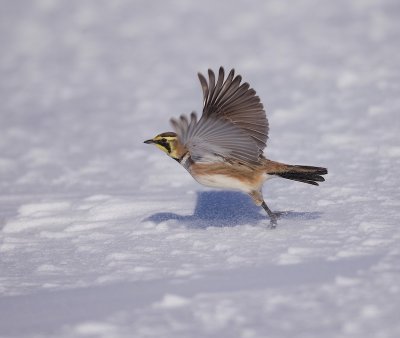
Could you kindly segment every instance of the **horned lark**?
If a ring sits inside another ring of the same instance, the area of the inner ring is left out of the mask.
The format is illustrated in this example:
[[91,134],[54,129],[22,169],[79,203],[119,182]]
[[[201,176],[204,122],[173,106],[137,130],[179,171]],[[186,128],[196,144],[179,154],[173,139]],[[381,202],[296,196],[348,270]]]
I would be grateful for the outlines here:
[[203,93],[203,113],[199,120],[193,111],[188,119],[184,114],[177,119],[170,119],[174,132],[162,133],[143,143],[155,145],[182,165],[198,183],[211,187],[238,190],[251,196],[256,205],[262,206],[270,217],[272,228],[277,225],[277,214],[272,212],[263,199],[262,190],[263,183],[267,180],[277,176],[287,179],[315,185],[325,180],[321,175],[327,174],[327,168],[298,165],[290,165],[273,161],[264,157],[263,153],[268,137],[269,124],[262,104],[254,89],[247,83],[241,83],[242,79],[240,75],[236,76],[233,68],[225,79],[224,69],[220,67],[217,80],[213,70],[208,70],[208,82],[202,74],[198,74]]

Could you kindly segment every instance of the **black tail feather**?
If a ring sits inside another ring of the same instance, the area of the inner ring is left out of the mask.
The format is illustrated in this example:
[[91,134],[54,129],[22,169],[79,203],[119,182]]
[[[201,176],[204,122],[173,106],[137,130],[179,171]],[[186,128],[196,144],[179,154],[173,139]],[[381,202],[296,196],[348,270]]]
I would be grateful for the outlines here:
[[327,168],[309,166],[293,165],[288,165],[286,170],[284,172],[280,172],[275,174],[276,175],[283,178],[301,182],[313,185],[320,185],[317,183],[325,181],[324,177],[320,176],[328,173]]

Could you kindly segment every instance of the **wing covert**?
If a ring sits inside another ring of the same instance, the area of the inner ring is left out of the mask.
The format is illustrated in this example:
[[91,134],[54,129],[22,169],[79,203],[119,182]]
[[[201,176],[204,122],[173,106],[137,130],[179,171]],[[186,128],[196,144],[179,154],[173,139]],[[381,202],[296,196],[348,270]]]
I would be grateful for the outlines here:
[[192,112],[189,119],[183,115],[178,119],[171,119],[171,123],[180,141],[189,151],[193,160],[203,162],[214,162],[220,160],[219,156],[226,159],[233,159],[249,165],[257,165],[261,152],[254,140],[240,129],[228,121],[218,118],[211,117],[206,119],[202,117],[198,122],[196,113]]

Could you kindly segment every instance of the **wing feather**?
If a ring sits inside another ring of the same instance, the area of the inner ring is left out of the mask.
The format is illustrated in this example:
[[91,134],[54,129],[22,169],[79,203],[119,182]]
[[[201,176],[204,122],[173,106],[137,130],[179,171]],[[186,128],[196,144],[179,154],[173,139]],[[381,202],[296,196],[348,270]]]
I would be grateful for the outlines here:
[[246,82],[241,84],[242,79],[240,75],[236,75],[233,68],[225,78],[225,70],[220,66],[217,79],[212,69],[208,69],[208,81],[200,72],[198,75],[203,93],[203,113],[199,121],[196,114],[192,112],[189,119],[184,114],[178,119],[171,119],[171,123],[180,141],[189,151],[194,161],[213,162],[224,159],[236,160],[248,165],[257,165],[268,138],[268,122],[261,102],[254,89]]
[[178,119],[171,119],[171,123],[180,141],[190,152],[191,156],[194,161],[205,162],[213,162],[224,159],[230,159],[239,161],[249,165],[257,165],[259,160],[260,151],[256,145],[255,141],[240,129],[231,123],[223,119],[207,118],[208,119],[201,118],[198,122],[196,113],[192,112],[189,124],[187,117],[183,115]]
[[[269,124],[262,104],[254,89],[247,83],[240,84],[243,78],[239,75],[235,76],[234,68],[230,71],[226,79],[224,79],[224,68],[220,67],[217,80],[215,86],[215,73],[211,70],[208,71],[209,79],[208,84],[205,77],[199,73],[199,77],[203,90],[203,117],[210,118],[208,117],[221,118],[229,121],[241,129],[255,140],[257,146],[261,149],[265,148],[268,137]],[[254,130],[248,127],[248,125],[242,123],[243,118],[250,119],[252,124],[260,126]]]

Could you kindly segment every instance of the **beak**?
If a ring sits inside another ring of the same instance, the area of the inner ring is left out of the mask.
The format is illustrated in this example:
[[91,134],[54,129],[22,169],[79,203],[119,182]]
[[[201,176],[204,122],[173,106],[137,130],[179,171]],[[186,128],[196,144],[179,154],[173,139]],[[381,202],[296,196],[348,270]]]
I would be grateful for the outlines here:
[[156,143],[151,139],[144,141],[145,144],[149,144]]

